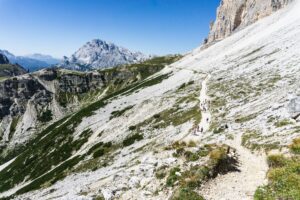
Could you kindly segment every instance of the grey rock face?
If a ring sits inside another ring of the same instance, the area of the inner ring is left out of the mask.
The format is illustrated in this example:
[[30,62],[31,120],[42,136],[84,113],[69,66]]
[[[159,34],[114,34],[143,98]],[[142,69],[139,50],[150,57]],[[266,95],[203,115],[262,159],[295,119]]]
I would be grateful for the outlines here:
[[146,56],[139,52],[134,52],[130,51],[126,48],[120,47],[112,43],[110,43],[97,39],[96,39],[87,43],[76,52],[70,57],[64,57],[63,63],[59,65],[62,67],[68,69],[83,71],[88,71],[94,69],[98,69],[118,66],[119,65],[129,64],[143,61],[149,58],[149,56]]
[[[111,91],[113,91],[113,87],[119,88],[125,86],[130,83],[140,79],[140,74],[139,70],[128,70],[124,68],[118,68],[118,70],[111,70],[87,72],[77,72],[56,68],[49,68],[31,74],[27,74],[13,78],[4,80],[0,82],[0,127],[2,119],[9,118],[8,122],[14,118],[23,117],[30,107],[30,115],[34,120],[38,119],[39,114],[40,114],[47,110],[51,110],[54,116],[62,116],[61,113],[66,113],[75,109],[79,106],[78,97],[79,97],[93,91],[102,91],[107,87],[112,86]],[[153,67],[148,69],[147,73],[152,74],[160,69]],[[35,121],[31,124],[38,125],[38,121]],[[6,122],[5,126],[8,127]]]
[[17,79],[9,79],[4,81],[0,83],[0,119],[7,115],[11,115],[13,117],[24,113],[26,109],[27,102],[31,99],[35,98],[35,103],[39,104],[45,102],[51,101],[47,98],[51,96],[47,90],[37,81],[32,77]]
[[15,64],[17,65],[7,64],[0,64],[0,77],[10,77],[22,75],[27,73],[27,72],[24,68],[19,65]]
[[263,18],[284,7],[288,4],[294,0],[222,0],[220,5],[217,11],[217,17],[214,23],[211,24],[210,31],[208,38],[206,42],[209,44],[225,38],[232,34],[235,30],[241,29],[257,21],[262,18]]
[[9,60],[8,59],[5,55],[1,54],[0,55],[0,64],[9,64]]

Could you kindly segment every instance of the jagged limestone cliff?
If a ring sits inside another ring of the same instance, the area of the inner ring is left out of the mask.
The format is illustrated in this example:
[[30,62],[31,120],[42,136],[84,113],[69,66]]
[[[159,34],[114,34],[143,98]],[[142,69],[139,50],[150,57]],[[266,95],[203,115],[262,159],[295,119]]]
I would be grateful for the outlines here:
[[259,20],[259,19],[263,18],[284,7],[294,0],[222,0],[220,5],[217,11],[217,16],[215,22],[211,23],[209,36],[206,42],[210,44],[223,39],[227,37],[232,34],[236,30],[244,28],[249,25]]

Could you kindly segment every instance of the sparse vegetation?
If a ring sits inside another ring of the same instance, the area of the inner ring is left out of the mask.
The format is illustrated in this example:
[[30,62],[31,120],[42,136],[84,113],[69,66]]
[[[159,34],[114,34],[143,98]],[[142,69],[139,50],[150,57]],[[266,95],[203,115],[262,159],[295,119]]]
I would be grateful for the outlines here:
[[293,123],[289,120],[287,119],[283,119],[285,120],[277,121],[275,124],[275,126],[279,128],[280,127],[286,126],[291,124]]
[[10,127],[9,138],[10,140],[12,138],[14,133],[15,133],[16,129],[19,119],[19,117],[13,117],[12,120]]
[[244,123],[249,121],[255,118],[256,118],[257,114],[256,113],[246,116],[240,117],[235,120],[236,123]]
[[[37,138],[36,138],[27,145],[27,149],[19,154],[18,158],[10,165],[0,172],[0,192],[5,191],[22,182],[26,179],[29,180],[35,180],[18,191],[17,194],[22,194],[22,193],[37,189],[48,183],[52,184],[66,175],[82,158],[78,156],[68,160],[72,154],[78,150],[87,140],[90,134],[90,131],[84,131],[78,139],[74,140],[73,134],[77,126],[82,120],[85,117],[91,116],[97,110],[105,106],[109,100],[127,91],[124,89],[108,95],[102,99],[83,108],[81,110],[54,123],[38,134]],[[139,135],[135,138],[133,138],[127,142],[138,140],[142,137]]]
[[177,189],[174,193],[171,198],[171,200],[204,200],[204,198],[194,191],[189,188],[181,187]]
[[[238,162],[233,158],[228,156],[228,152],[230,151],[230,147],[225,145],[221,146],[211,145],[206,145],[204,148],[208,150],[209,152],[205,154],[207,156],[209,153],[209,162],[205,165],[192,165],[188,170],[184,171],[177,167],[171,169],[168,176],[166,180],[166,186],[171,187],[178,186],[178,189],[176,189],[171,199],[204,199],[194,191],[200,187],[205,182],[209,179],[213,178],[219,174],[223,174],[228,172],[237,170],[236,166]],[[171,145],[179,150],[183,149],[186,145],[177,142]],[[192,153],[186,150],[184,154],[192,155]]]
[[174,167],[176,168],[172,168],[170,171],[166,181],[166,185],[169,187],[173,187],[176,181],[178,181],[180,177],[177,175],[177,172],[180,172],[180,168],[178,167]]
[[44,123],[47,122],[51,121],[53,119],[52,115],[53,117],[52,111],[51,110],[47,110],[43,112],[42,113],[42,114],[38,116],[38,120]]
[[264,142],[259,143],[260,140],[264,139],[264,137],[255,131],[253,130],[248,130],[247,132],[243,134],[242,139],[242,144],[245,148],[246,147],[251,150],[263,150],[268,151],[273,149],[277,149],[280,148],[280,142],[276,141],[277,142],[262,143]]
[[166,177],[167,173],[167,169],[168,167],[164,165],[165,166],[162,166],[156,170],[155,175],[157,179],[162,179]]
[[[300,159],[298,155],[294,155],[291,157],[286,157],[282,155],[270,155],[268,158],[268,162],[270,169],[267,176],[269,181],[268,185],[259,187],[255,193],[254,200],[272,200],[285,199],[289,199],[293,200],[300,199]],[[290,147],[292,152],[294,152],[292,148],[294,143]]]
[[283,155],[279,154],[275,154],[273,155],[269,155],[267,159],[268,164],[270,168],[273,168],[282,167],[286,164],[287,160],[286,159]]
[[297,138],[293,140],[293,142],[290,146],[291,151],[295,154],[300,154],[300,138]]
[[139,141],[143,139],[143,135],[139,134],[140,133],[136,133],[128,137],[123,141],[123,145],[125,146],[129,146],[133,144],[137,141]]
[[114,111],[111,113],[110,120],[114,118],[122,116],[124,113],[133,108],[133,106],[129,106],[123,109],[118,111]]

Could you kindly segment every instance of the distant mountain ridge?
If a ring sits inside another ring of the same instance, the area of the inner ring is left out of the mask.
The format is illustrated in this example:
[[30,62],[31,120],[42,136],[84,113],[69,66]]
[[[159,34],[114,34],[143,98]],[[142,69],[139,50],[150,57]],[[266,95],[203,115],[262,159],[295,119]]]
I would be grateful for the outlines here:
[[150,58],[152,56],[147,56],[139,52],[135,52],[108,42],[99,39],[95,39],[89,42],[84,45],[71,56],[69,57],[64,57],[64,59],[60,66],[61,67],[74,70],[87,71],[95,69],[100,69],[118,66],[119,65],[130,64],[139,62],[144,61]]
[[36,71],[50,66],[56,64],[60,62],[59,60],[47,55],[38,54],[34,54],[26,56],[16,56],[8,51],[6,50],[0,50],[0,54],[2,54],[6,56],[11,64],[18,64],[27,69],[30,71]]
[[25,56],[25,57],[41,61],[45,62],[50,65],[54,65],[60,63],[61,61],[62,60],[53,57],[49,55],[45,55],[37,53],[33,54],[32,54]]
[[7,78],[20,75],[27,73],[27,71],[21,66],[17,64],[11,64],[8,59],[5,55],[0,53],[0,80],[4,78]]

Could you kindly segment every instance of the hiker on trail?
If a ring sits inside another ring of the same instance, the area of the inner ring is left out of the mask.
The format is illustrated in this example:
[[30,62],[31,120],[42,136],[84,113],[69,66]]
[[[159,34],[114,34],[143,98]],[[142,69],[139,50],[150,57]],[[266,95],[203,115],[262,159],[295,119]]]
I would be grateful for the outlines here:
[[200,132],[202,133],[203,132],[203,128],[202,126]]

